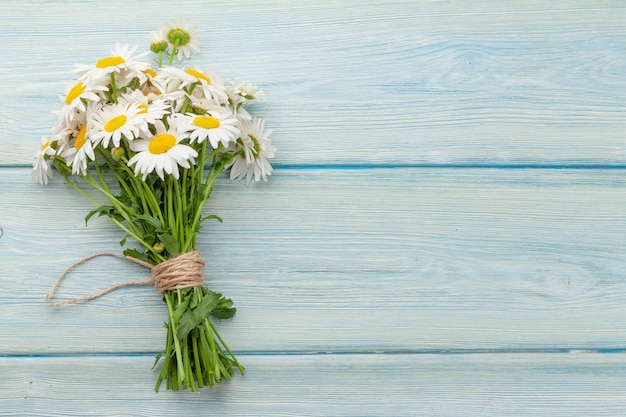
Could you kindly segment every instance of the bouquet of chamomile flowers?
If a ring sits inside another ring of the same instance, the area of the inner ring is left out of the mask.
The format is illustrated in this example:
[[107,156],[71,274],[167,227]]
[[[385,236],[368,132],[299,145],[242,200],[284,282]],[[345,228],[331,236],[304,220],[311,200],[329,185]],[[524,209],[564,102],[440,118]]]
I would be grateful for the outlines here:
[[[262,119],[253,117],[245,107],[256,100],[260,93],[254,85],[233,81],[226,85],[215,71],[194,67],[179,68],[171,64],[199,51],[198,28],[179,18],[158,32],[150,34],[150,49],[155,55],[155,68],[145,58],[149,52],[136,53],[137,47],[117,44],[110,55],[90,65],[75,65],[77,82],[68,89],[50,137],[44,138],[33,165],[33,178],[46,185],[55,167],[69,185],[95,205],[86,220],[96,215],[109,217],[125,233],[121,243],[125,247],[128,239],[137,243],[126,247],[123,254],[99,253],[79,261],[63,273],[47,297],[51,297],[66,273],[76,265],[94,256],[105,255],[120,256],[151,269],[151,280],[128,282],[80,299],[57,302],[52,305],[65,304],[94,298],[124,285],[151,283],[162,293],[169,315],[165,348],[154,363],[162,365],[155,389],[165,380],[168,389],[195,389],[230,379],[236,367],[242,374],[244,369],[218,333],[210,318],[230,318],[236,313],[232,301],[204,287],[202,278],[204,263],[197,250],[196,237],[204,221],[221,218],[205,214],[204,209],[218,175],[229,170],[231,179],[266,180],[273,171],[268,161],[277,150],[272,144]],[[104,198],[100,201],[84,190],[85,186],[93,188]]]

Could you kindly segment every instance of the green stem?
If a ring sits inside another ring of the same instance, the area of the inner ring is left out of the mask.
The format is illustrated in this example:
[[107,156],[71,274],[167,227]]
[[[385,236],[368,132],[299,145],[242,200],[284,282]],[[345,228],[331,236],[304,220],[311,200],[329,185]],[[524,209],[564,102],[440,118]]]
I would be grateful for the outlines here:
[[161,383],[164,379],[169,380],[168,375],[170,371],[170,363],[169,356],[171,352],[172,346],[172,332],[170,331],[168,325],[168,330],[166,336],[166,345],[163,357],[163,366],[160,373],[155,387],[155,391],[158,392]]
[[71,180],[69,178],[67,174],[64,174],[65,179],[68,184],[76,191],[86,199],[96,206],[100,206],[100,204],[90,196],[83,191],[80,187]]
[[[98,178],[103,189],[105,189],[108,193],[112,195],[110,188],[109,188],[107,183],[104,178],[100,165],[98,162],[97,153],[96,156],[94,163],[95,169],[98,176]],[[102,150],[98,149],[98,153],[102,152],[100,151]]]
[[87,173],[83,178],[83,180],[96,189],[105,197],[109,200],[109,201],[129,225],[131,228],[134,224],[129,216],[137,216],[138,214],[128,206],[120,202],[111,192],[106,185],[102,186]]
[[177,335],[178,329],[177,325],[178,323],[174,316],[174,311],[173,302],[171,298],[174,293],[167,291],[164,295],[165,300],[167,305],[169,315],[170,331],[172,332],[177,366],[177,381],[184,384],[185,378],[185,370],[182,357],[182,352],[179,339]]
[[195,369],[195,374],[197,382],[199,387],[204,387],[204,382],[202,374],[202,369],[200,360],[198,340],[197,333],[199,332],[193,332],[192,341],[193,339],[193,350]]
[[118,92],[116,84],[115,77],[113,72],[111,72],[110,75],[111,84],[112,94],[112,99],[113,103],[117,104],[118,102]]
[[[195,208],[195,213],[192,224],[191,230],[197,231],[201,220],[203,208],[211,193],[215,181],[219,175],[233,158],[237,155],[237,152],[226,157],[226,154],[223,155],[223,159],[219,164],[213,163],[210,171],[203,182],[203,193],[202,200],[198,202]],[[212,152],[209,156],[213,155],[214,160],[217,156],[216,153],[219,149]]]
[[142,187],[143,191],[141,195],[146,197],[146,200],[151,208],[154,217],[155,215],[164,226],[165,223],[163,213],[157,200],[153,190],[143,181],[137,177],[136,181],[140,182],[140,186]]
[[[110,193],[103,189],[88,173],[82,177],[84,181],[98,190],[108,199],[118,212],[124,219],[128,225],[128,227],[123,224],[118,220],[110,216],[110,218],[118,227],[144,247],[152,252],[158,262],[162,262],[166,259],[153,249],[141,236],[141,232],[129,217],[129,214],[137,214],[121,202]],[[86,193],[75,183],[69,179],[67,173],[64,173],[65,180],[72,188],[97,207],[101,204],[99,203]]]
[[194,233],[188,227],[189,224],[188,219],[188,202],[192,207],[194,203],[194,198],[193,189],[187,189],[188,181],[187,181],[189,173],[188,170],[184,170],[182,174],[181,184],[177,186],[177,191],[178,197],[180,201],[180,222],[186,226],[185,230],[185,234],[181,238],[181,250],[183,244],[186,240],[186,238],[189,234]]
[[[120,185],[124,190],[129,198],[132,196],[139,196],[145,213],[149,213],[149,212],[146,202],[140,189],[137,189],[137,182],[138,178],[134,176],[134,175],[126,163],[118,164],[114,164],[107,154],[107,153],[100,145],[97,149],[97,155],[100,155],[105,162],[116,177]],[[112,194],[105,180],[96,159],[96,169],[102,185],[112,196]],[[130,179],[130,183],[133,187],[134,192],[132,192],[127,183],[126,179]],[[127,177],[122,176],[119,171],[121,166]]]
[[174,209],[174,202],[173,185],[174,179],[172,176],[168,176],[166,182],[166,191],[165,200],[167,204],[164,208],[166,211],[166,217],[168,221],[168,226],[172,235],[176,237],[176,219],[177,215]]
[[199,329],[201,348],[200,355],[203,365],[203,370],[206,371],[207,383],[210,387],[214,387],[214,380],[212,372],[210,371],[211,367],[211,360],[209,355],[210,349],[209,343],[207,338],[211,336],[207,334],[204,328]]
[[176,229],[178,232],[177,236],[175,233],[176,238],[178,242],[184,242],[185,237],[188,233],[187,229],[184,223],[184,211],[181,193],[180,185],[178,181],[172,181],[173,183],[174,203],[173,201],[175,216]]
[[245,367],[240,364],[233,353],[222,338],[217,330],[213,324],[209,321],[209,323],[215,335],[218,339],[222,346],[230,356],[231,359],[234,365],[238,368],[242,375],[245,371]]
[[[144,213],[147,213],[158,219],[163,225],[164,221],[162,212],[154,194],[154,190],[149,187],[148,184],[139,177],[135,175],[133,171],[128,165],[128,159],[123,157],[120,164],[113,166],[110,161],[108,161],[112,170],[115,174],[120,184],[125,190],[128,196],[130,197],[134,196],[139,198],[144,208]],[[131,191],[125,179],[128,179],[133,188],[134,192]],[[123,177],[119,171],[120,168],[125,175]],[[128,148],[125,153],[129,153]]]
[[172,52],[171,52],[168,64],[169,65],[171,66],[175,55],[176,55],[178,51],[178,47],[180,40],[181,39],[176,38],[174,43],[172,47]]
[[85,177],[85,181],[92,186],[97,189],[106,197],[126,223],[128,227],[124,227],[116,218],[110,217],[110,218],[127,233],[145,247],[151,248],[151,246],[141,238],[142,231],[133,220],[133,217],[139,216],[136,212],[126,205],[121,202],[105,187],[101,187],[93,180],[89,174]]
[[213,371],[213,378],[217,381],[221,380],[221,376],[219,365],[219,358],[217,352],[215,340],[212,333],[212,326],[208,317],[204,321],[204,325],[206,329],[208,337],[208,340],[210,348],[211,362],[213,366],[212,373]]
[[191,362],[190,360],[191,356],[189,351],[189,347],[188,338],[185,338],[184,342],[183,349],[182,348],[183,355],[183,359],[185,378],[184,386],[185,388],[189,387],[192,392],[196,392],[196,388],[191,367]]
[[190,102],[190,96],[193,92],[198,83],[199,82],[195,82],[185,89],[186,94],[187,93],[183,102],[183,104],[180,111],[180,114],[185,114],[187,110],[187,108]]

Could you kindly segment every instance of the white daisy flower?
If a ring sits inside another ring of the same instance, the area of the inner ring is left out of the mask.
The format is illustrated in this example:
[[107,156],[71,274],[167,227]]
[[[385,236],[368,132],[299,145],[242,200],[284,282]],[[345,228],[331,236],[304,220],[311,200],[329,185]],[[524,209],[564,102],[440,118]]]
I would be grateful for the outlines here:
[[192,77],[193,82],[199,82],[199,86],[206,98],[212,98],[222,104],[228,104],[228,97],[226,88],[220,75],[209,68],[201,72],[197,67],[195,68],[186,68],[184,71],[188,77]]
[[37,151],[33,164],[33,168],[31,172],[31,177],[42,185],[48,185],[48,180],[53,177],[51,166],[51,160],[54,156],[56,152],[52,146],[52,141],[46,137],[42,137],[41,140],[42,145],[39,151]]
[[170,103],[172,107],[175,111],[179,111],[182,106],[184,101],[187,96],[182,86],[182,81],[179,75],[175,74],[176,69],[170,71],[166,70],[174,67],[165,67],[160,69],[156,76],[151,79],[151,81],[158,90],[161,99]]
[[142,91],[146,95],[151,93],[159,95],[161,94],[161,89],[156,80],[157,73],[154,69],[148,68],[142,72],[145,77],[145,81],[142,81],[137,89]]
[[106,148],[110,145],[108,143],[112,141],[114,147],[119,147],[122,136],[131,141],[137,137],[139,133],[139,128],[144,121],[141,115],[141,110],[139,104],[127,102],[121,98],[117,104],[109,104],[99,107],[91,114],[91,118],[89,135],[92,140],[97,143],[101,143]]
[[75,119],[76,113],[86,112],[86,108],[85,101],[92,102],[99,102],[102,98],[101,92],[108,90],[107,86],[94,84],[95,85],[88,85],[80,81],[69,89],[65,96],[60,98],[64,101],[64,105],[59,112],[55,112],[59,117],[68,123]]
[[69,142],[61,154],[61,157],[65,159],[68,166],[72,166],[72,173],[75,175],[86,175],[88,162],[95,160],[94,148],[94,144],[87,135],[87,126],[85,123],[76,134]]
[[185,88],[190,85],[197,84],[195,91],[201,91],[204,96],[209,99],[214,99],[219,104],[224,104],[228,103],[228,97],[226,89],[220,76],[209,69],[203,72],[196,68],[190,68],[182,69],[174,67],[165,67],[160,70],[172,80],[179,80],[179,89]]
[[220,143],[227,146],[237,138],[241,132],[236,126],[239,120],[227,110],[219,108],[208,109],[207,114],[200,115],[188,114],[177,118],[180,122],[180,129],[189,132],[191,142],[198,141],[196,142],[201,143],[208,139],[212,147],[216,149]]
[[214,100],[203,97],[198,97],[192,94],[189,98],[189,105],[192,110],[191,111],[195,114],[207,113],[210,110],[216,110],[220,111],[229,110],[228,108],[216,104]]
[[231,103],[247,102],[248,103],[255,101],[263,95],[262,91],[252,84],[247,82],[240,82],[236,79],[232,79],[230,88],[228,88],[228,93]]
[[150,50],[154,53],[161,53],[166,51],[169,47],[169,45],[167,37],[167,33],[163,30],[158,31],[149,33],[150,46]]
[[144,94],[141,90],[132,90],[130,93],[122,95],[122,99],[129,103],[134,103],[138,105],[139,111],[139,115],[142,119],[142,121],[139,125],[140,130],[147,133],[149,129],[149,124],[153,124],[157,121],[162,119],[166,115],[170,113],[170,105],[159,96],[153,93]]
[[79,112],[77,111],[75,116],[72,120],[68,122],[60,118],[57,121],[52,130],[52,143],[56,143],[57,154],[61,154],[69,145],[69,143],[73,138],[77,136],[82,127],[87,124],[87,115],[98,105],[92,102],[88,102],[86,112]]
[[[52,129],[52,134],[53,140],[58,141],[61,148],[68,141],[72,134],[84,124],[86,119],[86,112],[75,110],[71,116],[65,115],[55,112],[53,112],[59,115]],[[93,106],[88,103],[88,107]]]
[[191,84],[194,80],[188,80],[184,83],[186,75],[182,69],[177,67],[169,66],[164,66],[160,68],[155,78],[159,85],[163,86],[170,85],[175,86],[175,88],[181,89],[186,86]]
[[272,168],[268,161],[268,158],[273,158],[277,148],[271,144],[269,137],[271,130],[264,130],[264,119],[253,118],[251,122],[241,124],[242,135],[230,148],[236,151],[242,149],[243,153],[235,157],[233,161],[229,164],[231,170],[230,175],[230,179],[241,179],[246,178],[246,184],[249,184],[253,176],[256,182],[262,179],[267,182],[267,178],[272,172]]
[[192,52],[197,53],[201,50],[199,49],[200,31],[198,27],[191,24],[189,19],[176,18],[170,23],[166,25],[162,31],[165,33],[165,37],[170,44],[170,55],[174,55],[180,62],[184,57],[189,58]]
[[184,135],[177,130],[173,122],[168,130],[162,122],[157,122],[155,125],[157,134],[149,138],[136,139],[130,143],[130,148],[137,153],[128,162],[129,167],[134,166],[135,175],[142,174],[142,180],[145,180],[150,173],[155,172],[163,181],[165,173],[173,175],[175,179],[179,179],[179,171],[178,167],[189,168],[190,164],[194,164],[198,154],[192,147],[179,143],[184,139]]
[[262,92],[255,86],[249,83],[242,83],[234,79],[233,79],[230,86],[226,90],[228,95],[229,103],[237,117],[246,121],[251,121],[252,117],[242,105],[252,103],[262,96]]
[[79,80],[88,83],[99,83],[108,78],[110,73],[118,73],[121,78],[126,79],[137,77],[141,80],[145,80],[145,74],[141,72],[149,68],[150,64],[140,60],[149,53],[147,51],[133,56],[138,46],[131,47],[127,44],[120,46],[119,42],[111,52],[111,56],[100,59],[94,65],[75,65],[74,72],[78,74]]

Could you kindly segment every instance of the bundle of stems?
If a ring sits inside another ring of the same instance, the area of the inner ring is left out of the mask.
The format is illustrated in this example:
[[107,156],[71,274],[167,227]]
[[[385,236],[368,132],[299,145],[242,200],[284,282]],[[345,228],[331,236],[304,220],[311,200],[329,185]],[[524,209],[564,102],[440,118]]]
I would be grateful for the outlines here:
[[[252,117],[244,107],[258,98],[260,93],[254,85],[232,81],[229,87],[210,69],[172,67],[173,58],[189,57],[191,52],[198,52],[197,28],[179,19],[163,30],[151,34],[150,50],[158,55],[156,71],[141,59],[146,53],[135,55],[136,47],[117,44],[111,56],[100,59],[93,65],[76,65],[78,80],[65,94],[51,138],[44,138],[33,164],[33,178],[45,185],[52,176],[52,163],[70,186],[96,206],[86,217],[86,221],[96,215],[109,217],[124,233],[121,243],[125,248],[124,254],[152,268],[153,278],[167,306],[168,317],[165,349],[156,357],[155,366],[161,364],[156,390],[165,380],[167,389],[195,389],[230,379],[236,369],[243,374],[244,369],[218,332],[213,320],[232,318],[236,311],[231,300],[203,286],[203,262],[197,252],[197,235],[206,220],[222,220],[217,215],[204,213],[217,178],[228,169],[231,179],[264,180],[273,172],[268,160],[273,157],[276,149],[272,144],[262,119]],[[201,260],[201,268],[188,283],[160,288],[154,275],[155,270],[186,258],[190,254]],[[103,202],[85,191],[85,186],[93,188],[103,197]],[[163,66],[163,57],[169,57],[168,64]],[[127,239],[136,243],[127,247]]]
[[[56,169],[63,174],[68,184],[97,207],[86,216],[86,222],[95,215],[107,216],[127,234],[120,243],[124,245],[129,236],[141,245],[141,249],[127,248],[123,254],[155,265],[197,249],[197,234],[203,222],[210,219],[221,220],[217,215],[203,215],[205,205],[211,194],[215,180],[238,152],[226,152],[222,149],[207,150],[206,141],[198,148],[198,163],[180,171],[180,177],[177,181],[171,176],[162,181],[156,176],[147,181],[135,176],[126,163],[128,149],[116,148],[112,153],[101,147],[96,148],[95,174],[88,172],[80,178],[106,198],[107,204],[101,204],[70,178],[71,169],[60,157],[54,160]],[[231,300],[202,286],[167,291],[163,292],[163,299],[167,306],[168,317],[165,349],[156,357],[155,366],[162,361],[162,365],[155,390],[165,381],[167,389],[195,389],[205,386],[212,387],[223,380],[230,380],[235,367],[242,375],[245,370],[218,332],[210,317],[221,319],[233,318],[236,311]],[[118,184],[116,193],[110,185],[112,175]]]

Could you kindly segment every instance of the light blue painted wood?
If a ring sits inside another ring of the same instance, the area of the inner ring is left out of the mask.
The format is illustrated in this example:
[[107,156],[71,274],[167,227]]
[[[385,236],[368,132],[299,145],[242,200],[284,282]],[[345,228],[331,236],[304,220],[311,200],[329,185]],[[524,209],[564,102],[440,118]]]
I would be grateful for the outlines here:
[[[470,170],[442,169],[310,170],[278,170],[271,182],[252,187],[223,180],[217,187],[210,206],[225,222],[209,224],[199,237],[199,247],[208,263],[205,277],[212,287],[233,297],[240,309],[236,319],[221,326],[236,350],[248,352],[347,352],[497,349],[624,348],[622,324],[626,315],[625,263],[621,243],[626,235],[624,177],[619,170]],[[0,189],[17,188],[5,199],[0,268],[9,279],[2,282],[0,312],[13,321],[0,323],[0,337],[11,340],[4,348],[8,353],[129,352],[156,352],[162,347],[164,310],[160,297],[150,288],[125,289],[89,303],[51,310],[41,300],[61,271],[80,257],[102,250],[118,250],[121,233],[104,219],[85,227],[83,219],[90,207],[59,181],[44,189],[30,182],[25,169],[5,170]],[[142,268],[116,260],[95,260],[72,273],[57,293],[60,298],[75,298],[127,279],[146,279],[148,274]],[[54,237],[63,236],[62,247]]]
[[[626,155],[623,139],[626,102],[626,9],[622,1],[508,2],[475,1],[466,3],[413,1],[340,3],[328,0],[311,2],[185,2],[184,12],[203,26],[205,48],[191,63],[203,66],[210,64],[225,76],[253,81],[266,91],[266,100],[256,108],[275,130],[274,138],[280,145],[278,164],[624,164]],[[40,136],[48,134],[54,119],[50,113],[67,86],[74,83],[70,70],[75,63],[90,63],[107,54],[116,42],[126,42],[147,48],[147,35],[174,14],[181,14],[167,0],[152,1],[149,8],[140,2],[113,1],[33,2],[11,0],[0,3],[4,62],[0,72],[0,132],[3,142],[0,164],[29,164]]]
[[137,356],[57,358],[0,358],[3,375],[0,379],[0,389],[4,398],[0,415],[18,414],[23,417],[46,415],[114,416],[125,415],[152,417],[179,415],[260,416],[457,416],[461,415],[502,417],[515,416],[617,416],[622,414],[626,404],[623,388],[626,382],[624,354],[569,354],[433,355],[348,355],[244,356],[250,367],[250,372],[211,392],[191,393],[153,392],[153,374],[145,371],[152,365],[152,357]]
[[[206,278],[211,287],[232,297],[240,310],[234,320],[219,323],[220,331],[248,368],[248,374],[210,392],[153,394],[152,356],[163,347],[164,306],[157,293],[148,288],[127,288],[89,303],[51,310],[42,299],[60,272],[79,257],[101,250],[118,250],[121,233],[104,219],[82,220],[90,207],[58,179],[45,189],[30,181],[28,168],[40,136],[47,133],[55,118],[50,113],[70,79],[72,64],[90,62],[107,53],[115,42],[145,43],[147,34],[179,12],[170,1],[134,2],[128,1],[0,1],[0,33],[4,57],[0,72],[0,285],[0,415],[114,415],[153,416],[185,413],[189,415],[457,415],[616,416],[626,414],[624,368],[626,301],[624,242],[626,231],[624,186],[626,82],[626,5],[619,1],[528,2],[437,2],[415,1],[366,2],[304,1],[184,2],[184,13],[202,25],[208,42],[192,64],[210,64],[223,74],[254,82],[266,91],[266,99],[255,108],[275,130],[279,167],[269,183],[251,186],[220,180],[210,206],[225,222],[206,226],[198,244],[207,261]],[[95,260],[74,272],[59,290],[59,297],[77,297],[118,281],[147,277],[144,270],[117,260]],[[457,168],[427,168],[428,164],[448,164]],[[602,169],[578,169],[590,163]],[[536,169],[551,164],[564,169]]]

